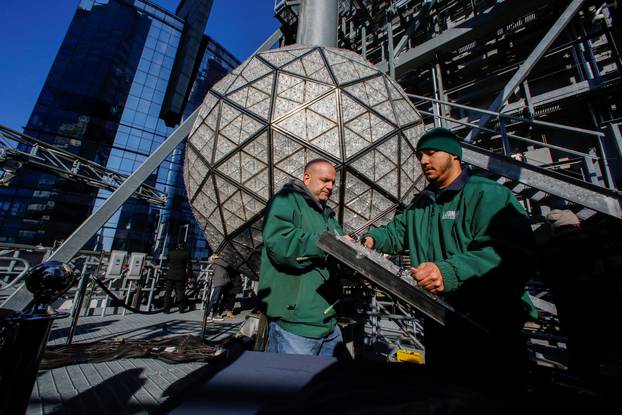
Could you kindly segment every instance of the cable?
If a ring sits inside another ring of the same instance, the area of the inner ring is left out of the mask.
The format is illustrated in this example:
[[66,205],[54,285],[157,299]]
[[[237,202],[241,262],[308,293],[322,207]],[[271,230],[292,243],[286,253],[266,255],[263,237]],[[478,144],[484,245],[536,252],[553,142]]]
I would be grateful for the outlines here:
[[145,311],[135,308],[124,303],[124,301],[115,296],[105,285],[98,277],[92,276],[93,280],[99,285],[102,290],[118,304],[122,307],[129,311],[139,314],[143,314],[148,315],[162,313],[164,310],[164,308],[150,311]]

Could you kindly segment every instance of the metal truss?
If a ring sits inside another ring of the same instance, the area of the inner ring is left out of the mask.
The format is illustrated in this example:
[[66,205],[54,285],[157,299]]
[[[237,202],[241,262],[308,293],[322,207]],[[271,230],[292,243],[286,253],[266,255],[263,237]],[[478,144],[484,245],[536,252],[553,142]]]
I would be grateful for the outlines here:
[[[80,250],[84,245],[112,216],[126,201],[142,187],[144,182],[149,176],[188,135],[193,124],[199,112],[198,108],[177,127],[175,131],[128,177],[121,183],[99,208],[98,208],[46,259],[50,261],[69,262]],[[2,305],[5,309],[21,310],[29,304],[33,295],[22,287],[14,292],[11,298]]]
[[[8,186],[11,180],[22,166],[25,166],[68,179],[81,182],[91,186],[113,192],[126,180],[128,176],[110,170],[94,162],[58,148],[43,141],[0,125],[0,169],[2,173],[0,177],[0,185]],[[165,204],[166,194],[151,186],[142,183],[131,196],[151,204],[161,206]]]

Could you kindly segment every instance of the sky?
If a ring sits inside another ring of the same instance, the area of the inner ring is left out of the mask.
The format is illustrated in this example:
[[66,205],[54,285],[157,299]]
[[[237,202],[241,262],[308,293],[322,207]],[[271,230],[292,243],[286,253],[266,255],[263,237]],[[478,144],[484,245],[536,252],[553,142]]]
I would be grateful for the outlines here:
[[[19,131],[26,125],[53,61],[57,53],[80,0],[2,0],[0,11],[0,78],[0,124]],[[279,27],[279,23],[273,16],[274,0],[214,0],[207,26],[206,33],[231,52],[242,61],[249,56]],[[174,11],[180,0],[150,0],[168,10]]]

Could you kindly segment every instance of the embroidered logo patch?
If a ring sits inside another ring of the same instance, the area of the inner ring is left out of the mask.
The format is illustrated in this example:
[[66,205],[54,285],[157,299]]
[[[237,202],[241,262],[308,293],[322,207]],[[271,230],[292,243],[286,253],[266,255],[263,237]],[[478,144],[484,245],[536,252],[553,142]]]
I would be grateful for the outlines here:
[[449,211],[445,211],[442,216],[442,219],[455,220],[457,216],[458,216],[460,211],[458,210],[447,210]]

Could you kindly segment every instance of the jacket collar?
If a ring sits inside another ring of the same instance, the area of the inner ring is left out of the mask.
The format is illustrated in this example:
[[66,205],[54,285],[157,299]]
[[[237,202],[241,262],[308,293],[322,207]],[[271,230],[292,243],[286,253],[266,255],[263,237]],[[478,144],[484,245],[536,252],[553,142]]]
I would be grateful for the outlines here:
[[438,190],[430,183],[421,193],[422,196],[425,196],[435,200],[441,197],[450,197],[462,190],[472,175],[469,169],[463,169],[461,173],[448,187],[444,189]]
[[309,190],[300,179],[293,179],[287,183],[283,186],[283,190],[292,191],[302,195],[309,205],[323,214],[327,218],[336,214],[327,204],[323,204],[316,200]]

